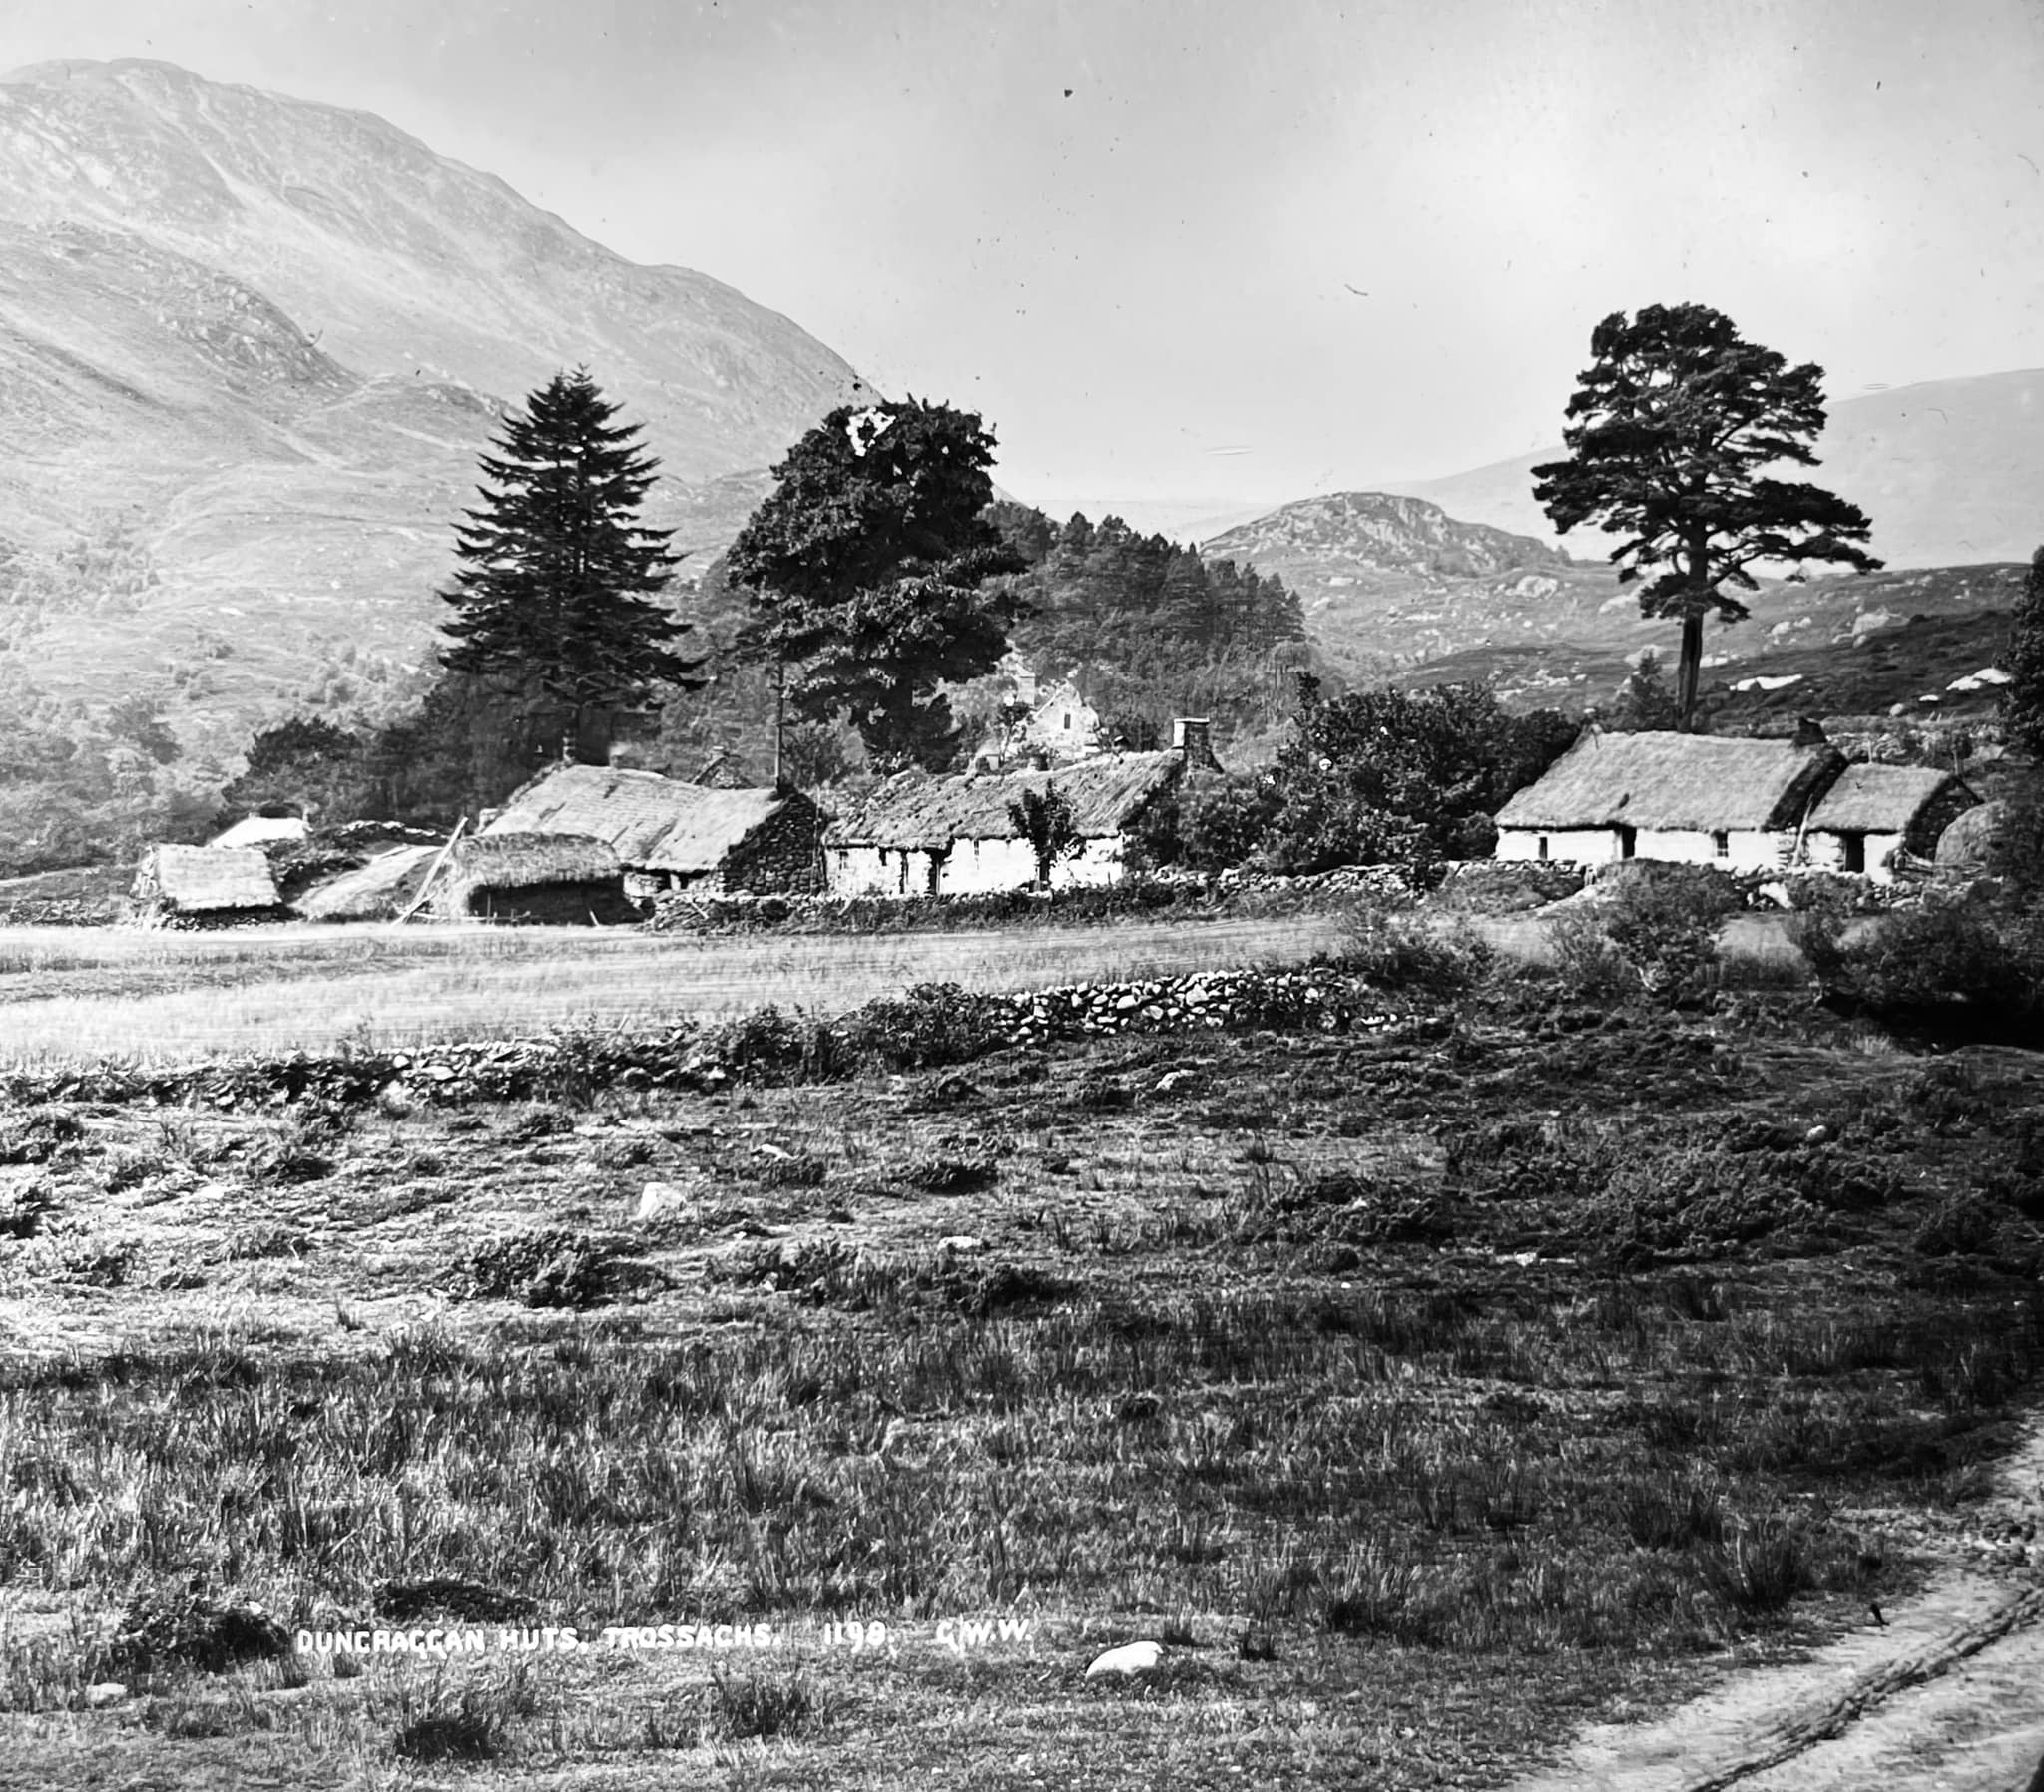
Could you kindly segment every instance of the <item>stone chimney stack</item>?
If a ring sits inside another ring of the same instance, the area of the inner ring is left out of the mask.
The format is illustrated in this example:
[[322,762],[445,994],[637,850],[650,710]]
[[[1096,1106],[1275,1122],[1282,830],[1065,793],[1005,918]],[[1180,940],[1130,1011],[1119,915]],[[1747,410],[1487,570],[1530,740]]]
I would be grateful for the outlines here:
[[1791,742],[1795,747],[1811,747],[1827,743],[1827,737],[1819,721],[1805,714],[1797,717],[1797,726]]
[[1211,747],[1211,722],[1209,718],[1178,717],[1173,720],[1172,748],[1180,753],[1188,768],[1220,770]]

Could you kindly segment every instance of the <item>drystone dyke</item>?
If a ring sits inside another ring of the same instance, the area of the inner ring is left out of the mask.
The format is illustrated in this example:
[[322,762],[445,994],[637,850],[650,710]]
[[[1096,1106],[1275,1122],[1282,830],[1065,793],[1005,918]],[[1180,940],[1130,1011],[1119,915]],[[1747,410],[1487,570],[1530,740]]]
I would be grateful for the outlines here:
[[[45,1103],[102,1102],[241,1110],[279,1109],[295,1101],[394,1106],[535,1100],[581,1101],[606,1088],[711,1092],[742,1082],[783,1083],[827,1080],[886,1056],[867,1045],[859,1011],[832,1022],[808,1023],[767,1008],[724,1025],[702,1028],[685,1022],[653,1032],[564,1031],[540,1037],[457,1042],[409,1051],[351,1050],[330,1055],[247,1056],[188,1067],[148,1071],[114,1064],[66,1075],[0,1077],[0,1100],[17,1109]],[[1390,1027],[1400,1019],[1360,979],[1328,963],[1288,970],[1215,972],[1132,982],[1078,984],[1015,995],[985,996],[929,985],[886,1005],[890,1024],[901,1007],[969,1005],[983,1052],[1124,1033],[1166,1033],[1197,1029],[1336,1032]]]

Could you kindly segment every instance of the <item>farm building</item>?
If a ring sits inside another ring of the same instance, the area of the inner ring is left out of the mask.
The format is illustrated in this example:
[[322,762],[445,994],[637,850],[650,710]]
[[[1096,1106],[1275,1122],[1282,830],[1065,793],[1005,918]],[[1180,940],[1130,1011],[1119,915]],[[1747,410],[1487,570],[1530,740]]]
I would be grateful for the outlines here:
[[602,840],[569,834],[505,832],[470,838],[455,845],[427,890],[429,906],[438,918],[449,919],[477,918],[519,922],[595,925],[637,922],[639,915],[624,893],[622,867],[615,851]]
[[761,894],[816,890],[822,883],[819,843],[825,819],[810,798],[793,790],[713,788],[680,782],[649,772],[605,766],[566,764],[551,769],[516,792],[481,832],[484,839],[510,834],[572,834],[602,841],[616,853],[634,895],[681,887]]
[[1734,870],[1771,868],[1791,862],[1817,802],[1846,765],[1837,749],[1813,730],[1794,739],[1724,738],[1671,732],[1587,733],[1535,783],[1515,793],[1498,813],[1497,858],[1605,863],[1635,857],[1716,864]]
[[401,845],[381,851],[362,864],[326,879],[296,898],[292,905],[307,920],[327,922],[395,920],[410,910],[441,848],[427,845]]
[[308,835],[308,824],[302,816],[272,816],[253,814],[241,819],[209,842],[211,847],[256,847],[274,841],[303,841]]
[[280,902],[266,856],[254,847],[160,845],[150,849],[139,870],[132,892],[144,914],[161,919],[189,919],[215,926],[240,920],[275,917]]
[[1891,881],[1896,852],[1927,860],[1935,853],[1940,836],[1963,813],[1978,806],[1981,799],[1956,775],[1935,769],[1867,763],[1846,765],[1811,810],[1804,835],[1804,862],[1820,868],[1865,874],[1879,882]]
[[859,808],[835,821],[823,835],[828,887],[835,894],[925,895],[1008,891],[1036,883],[1036,857],[1008,811],[1028,791],[1054,785],[1069,801],[1082,847],[1052,867],[1052,887],[1111,884],[1122,879],[1130,833],[1157,799],[1192,768],[1214,768],[1204,721],[1176,723],[1179,745],[1168,751],[1101,755],[1056,769],[941,778],[906,772],[880,785]]

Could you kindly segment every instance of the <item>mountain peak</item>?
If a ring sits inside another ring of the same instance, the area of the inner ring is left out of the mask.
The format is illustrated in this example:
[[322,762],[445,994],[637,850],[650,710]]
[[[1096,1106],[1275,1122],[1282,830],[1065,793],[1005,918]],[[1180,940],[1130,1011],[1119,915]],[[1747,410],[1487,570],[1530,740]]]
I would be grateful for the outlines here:
[[1203,543],[1206,555],[1260,561],[1287,553],[1309,555],[1325,568],[1414,571],[1447,577],[1473,577],[1527,569],[1547,569],[1568,564],[1568,556],[1536,539],[1454,519],[1436,504],[1420,497],[1350,490],[1296,501]]

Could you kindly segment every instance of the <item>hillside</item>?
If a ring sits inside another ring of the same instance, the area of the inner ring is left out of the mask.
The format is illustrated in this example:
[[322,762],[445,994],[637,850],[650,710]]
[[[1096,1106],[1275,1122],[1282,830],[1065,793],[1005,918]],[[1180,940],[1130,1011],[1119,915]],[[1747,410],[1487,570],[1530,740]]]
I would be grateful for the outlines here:
[[[160,62],[44,64],[0,78],[0,492],[14,603],[6,631],[19,648],[34,638],[35,677],[55,694],[105,701],[178,666],[206,668],[199,706],[220,720],[286,693],[343,647],[388,658],[385,673],[425,654],[458,509],[473,499],[475,460],[501,411],[562,366],[585,362],[665,464],[649,517],[678,528],[695,572],[729,539],[766,484],[764,469],[858,380],[846,363],[791,323],[701,273],[627,263],[488,176],[449,160],[373,116],[209,82]],[[119,558],[134,575],[120,593],[65,579],[64,563]]]
[[[1834,401],[1817,448],[1819,467],[1787,475],[1813,480],[1859,506],[1873,523],[1872,551],[1896,568],[1918,568],[2027,559],[2044,538],[2044,368],[1906,385]],[[1553,531],[1532,496],[1532,467],[1563,454],[1558,442],[1538,451],[1448,477],[1391,483],[1388,490],[1432,501],[1452,514],[1552,543]],[[1577,557],[1602,559],[1613,541],[1595,531],[1576,531],[1564,545]],[[1556,394],[1557,418],[1568,394]]]
[[[1280,577],[1301,599],[1308,629],[1335,661],[1358,674],[1414,682],[1496,677],[1507,701],[1577,708],[1610,695],[1642,649],[1653,648],[1672,666],[1677,643],[1674,624],[1640,617],[1636,588],[1622,587],[1608,568],[1577,562],[1542,541],[1452,519],[1429,501],[1383,494],[1345,493],[1291,504],[1203,544],[1209,558],[1229,557]],[[2025,570],[2018,564],[1899,570],[1768,584],[1748,598],[1749,619],[1707,629],[1705,686],[1793,677],[1797,683],[1729,693],[1733,712],[1763,712],[1787,706],[1863,713],[1902,703],[1917,711],[1983,712],[1993,704],[1992,690],[1949,691],[1949,681],[1991,664]]]

